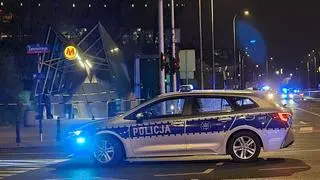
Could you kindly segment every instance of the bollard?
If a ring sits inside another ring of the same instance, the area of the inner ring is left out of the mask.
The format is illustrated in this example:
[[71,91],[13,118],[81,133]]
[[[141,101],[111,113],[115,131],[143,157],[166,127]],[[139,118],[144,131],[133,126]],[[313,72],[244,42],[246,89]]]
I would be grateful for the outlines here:
[[58,116],[57,121],[56,127],[57,125],[56,129],[57,127],[56,132],[56,141],[59,142],[60,140],[61,127],[60,116],[59,118]]
[[19,121],[16,121],[16,142],[18,145],[21,141],[20,134],[20,125]]

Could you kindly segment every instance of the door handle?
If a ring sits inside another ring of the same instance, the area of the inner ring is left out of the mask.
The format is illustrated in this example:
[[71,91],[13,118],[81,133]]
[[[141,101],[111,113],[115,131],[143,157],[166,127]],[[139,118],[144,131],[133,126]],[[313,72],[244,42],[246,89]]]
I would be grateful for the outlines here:
[[226,118],[219,118],[218,121],[220,121],[224,122],[232,120],[232,118],[228,117],[224,117]]
[[185,122],[184,124],[184,121],[173,121],[172,125],[177,126],[184,126]]

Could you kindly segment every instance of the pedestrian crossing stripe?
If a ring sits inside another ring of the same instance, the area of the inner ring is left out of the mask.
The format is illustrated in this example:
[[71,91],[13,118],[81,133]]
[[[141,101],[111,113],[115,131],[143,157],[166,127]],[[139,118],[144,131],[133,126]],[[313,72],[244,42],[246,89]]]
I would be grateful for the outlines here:
[[0,169],[0,179],[1,179],[12,176],[19,174],[20,174],[30,171],[35,170],[40,168],[41,167],[37,168],[26,168],[20,167],[22,168],[8,168]]
[[0,160],[0,180],[8,177],[20,174],[31,171],[39,169],[47,166],[53,164],[60,163],[68,160],[66,159],[41,159],[39,160]]

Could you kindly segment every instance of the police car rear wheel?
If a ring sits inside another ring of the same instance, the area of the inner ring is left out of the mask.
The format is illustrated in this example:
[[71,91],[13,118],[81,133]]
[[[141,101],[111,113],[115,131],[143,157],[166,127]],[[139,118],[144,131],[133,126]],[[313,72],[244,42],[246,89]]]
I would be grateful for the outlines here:
[[111,137],[107,137],[103,138],[99,138],[96,142],[94,146],[93,153],[93,155],[95,162],[101,165],[112,165],[119,164],[123,159],[122,147],[119,141]]
[[243,131],[236,134],[230,139],[228,147],[228,151],[232,157],[236,162],[247,162],[256,160],[260,154],[261,146],[259,139],[254,133],[250,132]]

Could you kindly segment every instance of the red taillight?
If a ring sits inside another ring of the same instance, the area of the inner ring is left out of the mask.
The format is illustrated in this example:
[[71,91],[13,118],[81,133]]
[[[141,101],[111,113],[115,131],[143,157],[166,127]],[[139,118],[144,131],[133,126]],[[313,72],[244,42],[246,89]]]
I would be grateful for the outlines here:
[[287,112],[283,113],[282,112],[280,113],[275,113],[271,114],[272,118],[277,120],[281,120],[282,121],[287,122],[292,115],[292,114]]

